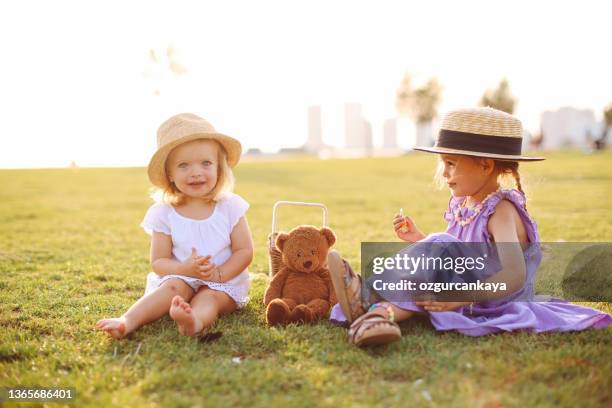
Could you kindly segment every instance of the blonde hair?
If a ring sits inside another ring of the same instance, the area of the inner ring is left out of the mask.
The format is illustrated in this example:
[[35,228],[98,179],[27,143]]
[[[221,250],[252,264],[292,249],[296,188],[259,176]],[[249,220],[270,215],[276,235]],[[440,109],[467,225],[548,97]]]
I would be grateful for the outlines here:
[[519,162],[515,161],[507,161],[495,160],[494,162],[499,184],[503,187],[515,187],[524,195],[526,195],[522,187],[521,181],[521,177],[518,170],[519,166]]
[[[223,193],[233,191],[235,180],[232,170],[228,163],[226,151],[220,143],[214,139],[202,139],[216,143],[218,153],[217,182],[214,188],[202,198],[207,201],[217,201]],[[167,181],[166,187],[162,189],[155,187],[151,195],[156,202],[161,202],[172,205],[182,205],[185,201],[186,195],[179,190],[174,183],[168,179],[168,173],[167,168],[165,170]],[[167,160],[164,166],[167,166]]]
[[[523,188],[519,171],[519,161],[514,161],[498,160],[492,159],[494,162],[494,170],[495,176],[500,187],[505,188],[516,188],[525,196],[525,201],[527,198]],[[443,188],[446,184],[443,177],[444,165],[443,161],[440,160],[434,177],[434,182],[439,189]],[[486,159],[483,157],[465,156],[473,160]]]

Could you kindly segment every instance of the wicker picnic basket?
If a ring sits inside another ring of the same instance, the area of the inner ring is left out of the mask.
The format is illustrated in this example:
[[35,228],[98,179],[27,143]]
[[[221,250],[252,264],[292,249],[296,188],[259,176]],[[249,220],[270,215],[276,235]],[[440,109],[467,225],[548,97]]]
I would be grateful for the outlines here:
[[278,227],[278,209],[282,206],[292,206],[315,207],[321,208],[323,213],[323,227],[328,227],[328,209],[324,204],[316,203],[285,201],[278,201],[273,205],[272,224],[272,231],[268,236],[269,267],[269,275],[272,276],[276,274],[283,266],[282,261],[282,256],[276,247],[275,242],[279,233],[277,229]]

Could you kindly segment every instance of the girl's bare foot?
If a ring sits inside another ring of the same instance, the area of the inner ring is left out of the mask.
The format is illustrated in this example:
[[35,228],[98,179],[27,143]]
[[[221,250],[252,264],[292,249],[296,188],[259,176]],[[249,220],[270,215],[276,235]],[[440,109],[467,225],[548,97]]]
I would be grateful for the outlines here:
[[126,324],[124,316],[119,318],[103,319],[98,321],[96,324],[96,329],[101,330],[105,332],[109,335],[116,339],[120,339],[126,335]]
[[182,297],[177,295],[173,298],[169,314],[172,319],[177,323],[179,333],[188,336],[193,336],[202,330],[201,324],[195,317],[190,306]]

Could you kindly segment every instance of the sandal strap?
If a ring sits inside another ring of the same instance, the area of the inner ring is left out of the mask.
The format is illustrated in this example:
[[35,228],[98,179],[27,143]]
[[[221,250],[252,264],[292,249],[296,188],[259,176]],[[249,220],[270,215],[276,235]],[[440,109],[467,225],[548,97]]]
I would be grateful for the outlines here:
[[367,307],[362,299],[362,295],[363,281],[361,276],[355,273],[348,262],[339,255],[336,251],[332,250],[328,255],[328,259],[330,270],[330,274],[335,294],[344,314],[349,322],[353,322],[358,317],[367,312]]
[[399,326],[394,322],[385,317],[376,311],[372,311],[365,314],[356,319],[350,327],[348,332],[349,342],[355,344],[357,338],[362,337],[365,332],[371,328],[381,325],[389,326],[399,329]]
[[343,279],[348,300],[349,300],[349,306],[353,316],[358,316],[363,315],[367,311],[362,302],[361,297],[361,292],[363,283],[361,276],[356,274],[348,264],[343,259],[345,270],[345,274]]
[[396,324],[386,319],[381,317],[377,318],[373,318],[365,322],[353,331],[349,330],[349,342],[355,344],[360,339],[371,329],[378,327],[384,327],[391,328],[394,332],[399,329]]
[[379,308],[380,308],[384,309],[387,313],[387,319],[393,322],[395,321],[395,314],[393,309],[390,303],[388,302],[376,302],[378,303],[374,303],[368,308],[368,312],[373,311]]

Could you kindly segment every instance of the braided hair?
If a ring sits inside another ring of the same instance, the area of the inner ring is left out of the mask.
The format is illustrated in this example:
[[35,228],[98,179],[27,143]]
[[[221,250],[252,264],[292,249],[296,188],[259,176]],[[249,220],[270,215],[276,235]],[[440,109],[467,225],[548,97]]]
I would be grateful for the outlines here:
[[[509,175],[513,177],[517,189],[526,197],[526,195],[522,187],[520,174],[518,170],[519,166],[519,162],[513,161],[507,161],[495,160],[495,168],[497,171],[498,177],[505,178],[505,176]],[[525,207],[526,210],[526,204]]]

